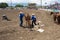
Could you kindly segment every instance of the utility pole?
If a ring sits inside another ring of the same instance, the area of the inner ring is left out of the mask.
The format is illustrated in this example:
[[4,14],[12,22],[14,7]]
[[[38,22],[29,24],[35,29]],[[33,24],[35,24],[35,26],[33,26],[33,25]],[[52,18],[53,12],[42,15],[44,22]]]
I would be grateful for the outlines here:
[[12,7],[12,0],[11,1],[11,9]]
[[42,7],[42,0],[41,1],[41,9]]

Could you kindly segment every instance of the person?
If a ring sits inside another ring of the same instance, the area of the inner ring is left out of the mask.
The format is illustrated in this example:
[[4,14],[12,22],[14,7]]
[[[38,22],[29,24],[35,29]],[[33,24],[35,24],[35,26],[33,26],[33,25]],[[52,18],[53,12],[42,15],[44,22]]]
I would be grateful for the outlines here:
[[21,11],[19,15],[20,21],[20,25],[22,28],[23,25],[23,21],[24,13],[22,12]]
[[31,17],[28,13],[25,15],[26,25],[28,27],[30,27],[31,23],[30,19],[31,21]]
[[32,29],[34,26],[34,24],[37,25],[36,22],[36,18],[35,14],[32,14],[31,20],[32,18]]
[[4,13],[2,16],[2,20],[5,20],[10,21],[6,15]]

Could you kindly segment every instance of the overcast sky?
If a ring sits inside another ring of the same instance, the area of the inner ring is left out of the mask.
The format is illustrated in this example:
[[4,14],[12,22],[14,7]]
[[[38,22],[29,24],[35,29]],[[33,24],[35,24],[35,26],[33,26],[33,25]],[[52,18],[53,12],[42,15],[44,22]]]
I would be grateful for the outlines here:
[[[17,3],[15,2],[20,3],[35,3],[39,5],[41,4],[41,0],[12,0],[13,3]],[[60,0],[42,0],[42,4],[45,5],[54,4],[56,2],[60,2]],[[11,2],[11,0],[0,0],[0,2]]]

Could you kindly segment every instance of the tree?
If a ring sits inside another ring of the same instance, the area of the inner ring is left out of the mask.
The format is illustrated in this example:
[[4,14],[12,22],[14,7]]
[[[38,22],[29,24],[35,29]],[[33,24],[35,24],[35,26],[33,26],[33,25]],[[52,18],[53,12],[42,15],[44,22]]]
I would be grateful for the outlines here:
[[22,5],[18,4],[14,7],[25,7]]
[[28,8],[33,9],[37,9],[36,3],[29,3],[28,6]]
[[4,8],[8,7],[8,4],[6,3],[0,3],[0,8]]

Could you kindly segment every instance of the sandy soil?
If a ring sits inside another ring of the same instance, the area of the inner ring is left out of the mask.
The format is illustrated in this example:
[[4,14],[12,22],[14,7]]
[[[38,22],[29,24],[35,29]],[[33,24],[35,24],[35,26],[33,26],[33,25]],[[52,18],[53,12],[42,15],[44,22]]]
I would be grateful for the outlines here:
[[[48,15],[51,13],[49,12],[48,12],[40,10],[30,10],[28,9],[16,10],[13,9],[11,10],[12,9],[8,10],[4,9],[6,10],[0,10],[0,40],[60,40],[60,25],[56,25],[58,24],[54,23],[53,18],[53,16]],[[37,17],[37,21],[42,21],[42,24],[46,25],[44,27],[40,27],[45,30],[45,31],[41,33],[36,31],[29,31],[31,30],[27,28],[23,28],[19,26],[19,16],[18,18],[19,11],[24,11],[22,12],[29,13],[31,16],[32,12],[33,14],[34,12]],[[7,17],[10,19],[12,20],[10,21],[2,20],[2,16],[4,13],[9,16]]]

